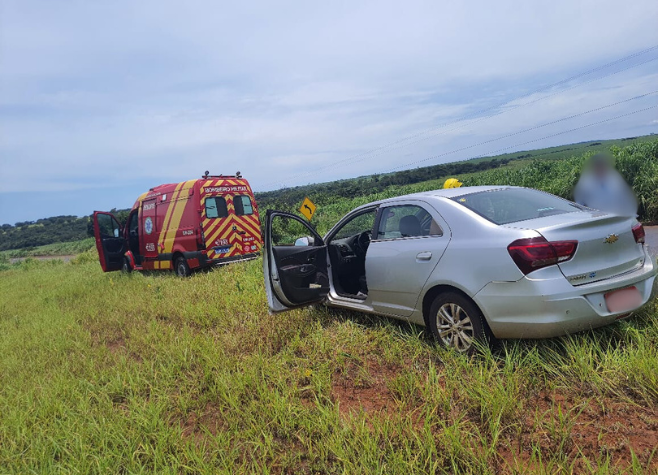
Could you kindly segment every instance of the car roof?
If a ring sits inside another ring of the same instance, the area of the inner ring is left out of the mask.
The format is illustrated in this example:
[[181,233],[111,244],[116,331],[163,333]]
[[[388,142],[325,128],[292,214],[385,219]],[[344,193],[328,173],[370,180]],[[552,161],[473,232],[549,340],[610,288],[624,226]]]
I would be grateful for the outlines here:
[[458,196],[462,196],[475,193],[514,188],[518,188],[520,187],[506,186],[473,186],[471,187],[464,187],[445,189],[440,189],[398,196],[372,202],[358,208],[361,208],[393,202],[418,199],[435,198],[453,198]]

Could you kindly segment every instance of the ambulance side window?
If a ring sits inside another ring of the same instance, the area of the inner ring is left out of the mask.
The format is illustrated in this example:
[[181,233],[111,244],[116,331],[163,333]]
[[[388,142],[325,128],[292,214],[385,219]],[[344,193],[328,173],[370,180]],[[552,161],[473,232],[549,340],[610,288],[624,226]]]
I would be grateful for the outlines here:
[[253,214],[253,208],[250,197],[246,195],[237,195],[234,200],[235,211],[237,216],[248,215]]
[[120,235],[121,226],[120,225],[113,216],[106,214],[99,214],[97,218],[98,225],[101,236],[101,238],[107,238],[111,237],[118,238]]
[[228,211],[225,198],[221,197],[207,197],[205,201],[206,218],[224,218],[228,216]]

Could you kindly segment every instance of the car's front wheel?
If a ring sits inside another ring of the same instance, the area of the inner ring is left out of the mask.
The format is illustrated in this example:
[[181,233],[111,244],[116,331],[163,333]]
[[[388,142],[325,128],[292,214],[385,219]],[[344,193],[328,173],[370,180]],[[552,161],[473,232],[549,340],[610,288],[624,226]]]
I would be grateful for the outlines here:
[[478,308],[470,299],[456,292],[447,292],[437,296],[431,305],[428,322],[432,334],[437,341],[444,346],[452,348],[460,353],[471,354],[477,351],[478,345],[486,346],[490,343],[491,335],[481,312]]

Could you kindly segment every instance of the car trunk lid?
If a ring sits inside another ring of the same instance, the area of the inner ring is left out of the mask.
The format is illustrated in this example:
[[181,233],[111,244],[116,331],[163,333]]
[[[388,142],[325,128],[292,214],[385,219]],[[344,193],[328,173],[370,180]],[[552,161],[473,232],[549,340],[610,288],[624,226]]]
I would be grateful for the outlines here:
[[559,241],[578,240],[578,245],[574,257],[557,265],[572,285],[581,285],[611,278],[635,270],[644,264],[645,254],[642,245],[636,242],[632,229],[637,222],[634,218],[596,212],[579,212],[550,216],[509,224],[508,227],[534,230],[551,242]]

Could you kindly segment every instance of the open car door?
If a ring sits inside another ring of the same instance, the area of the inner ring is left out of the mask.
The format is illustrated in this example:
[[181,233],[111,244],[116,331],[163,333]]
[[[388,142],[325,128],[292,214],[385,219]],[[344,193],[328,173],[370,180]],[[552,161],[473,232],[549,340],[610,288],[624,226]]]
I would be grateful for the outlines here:
[[272,210],[268,210],[266,216],[265,239],[265,251],[263,255],[264,276],[269,308],[273,313],[286,311],[290,309],[320,302],[325,298],[330,290],[327,265],[327,247],[320,236],[301,218],[292,214]]
[[124,260],[124,255],[128,248],[126,241],[123,235],[123,231],[122,227],[115,217],[109,213],[95,211],[93,217],[94,230],[95,240],[101,266],[104,272],[121,270]]

